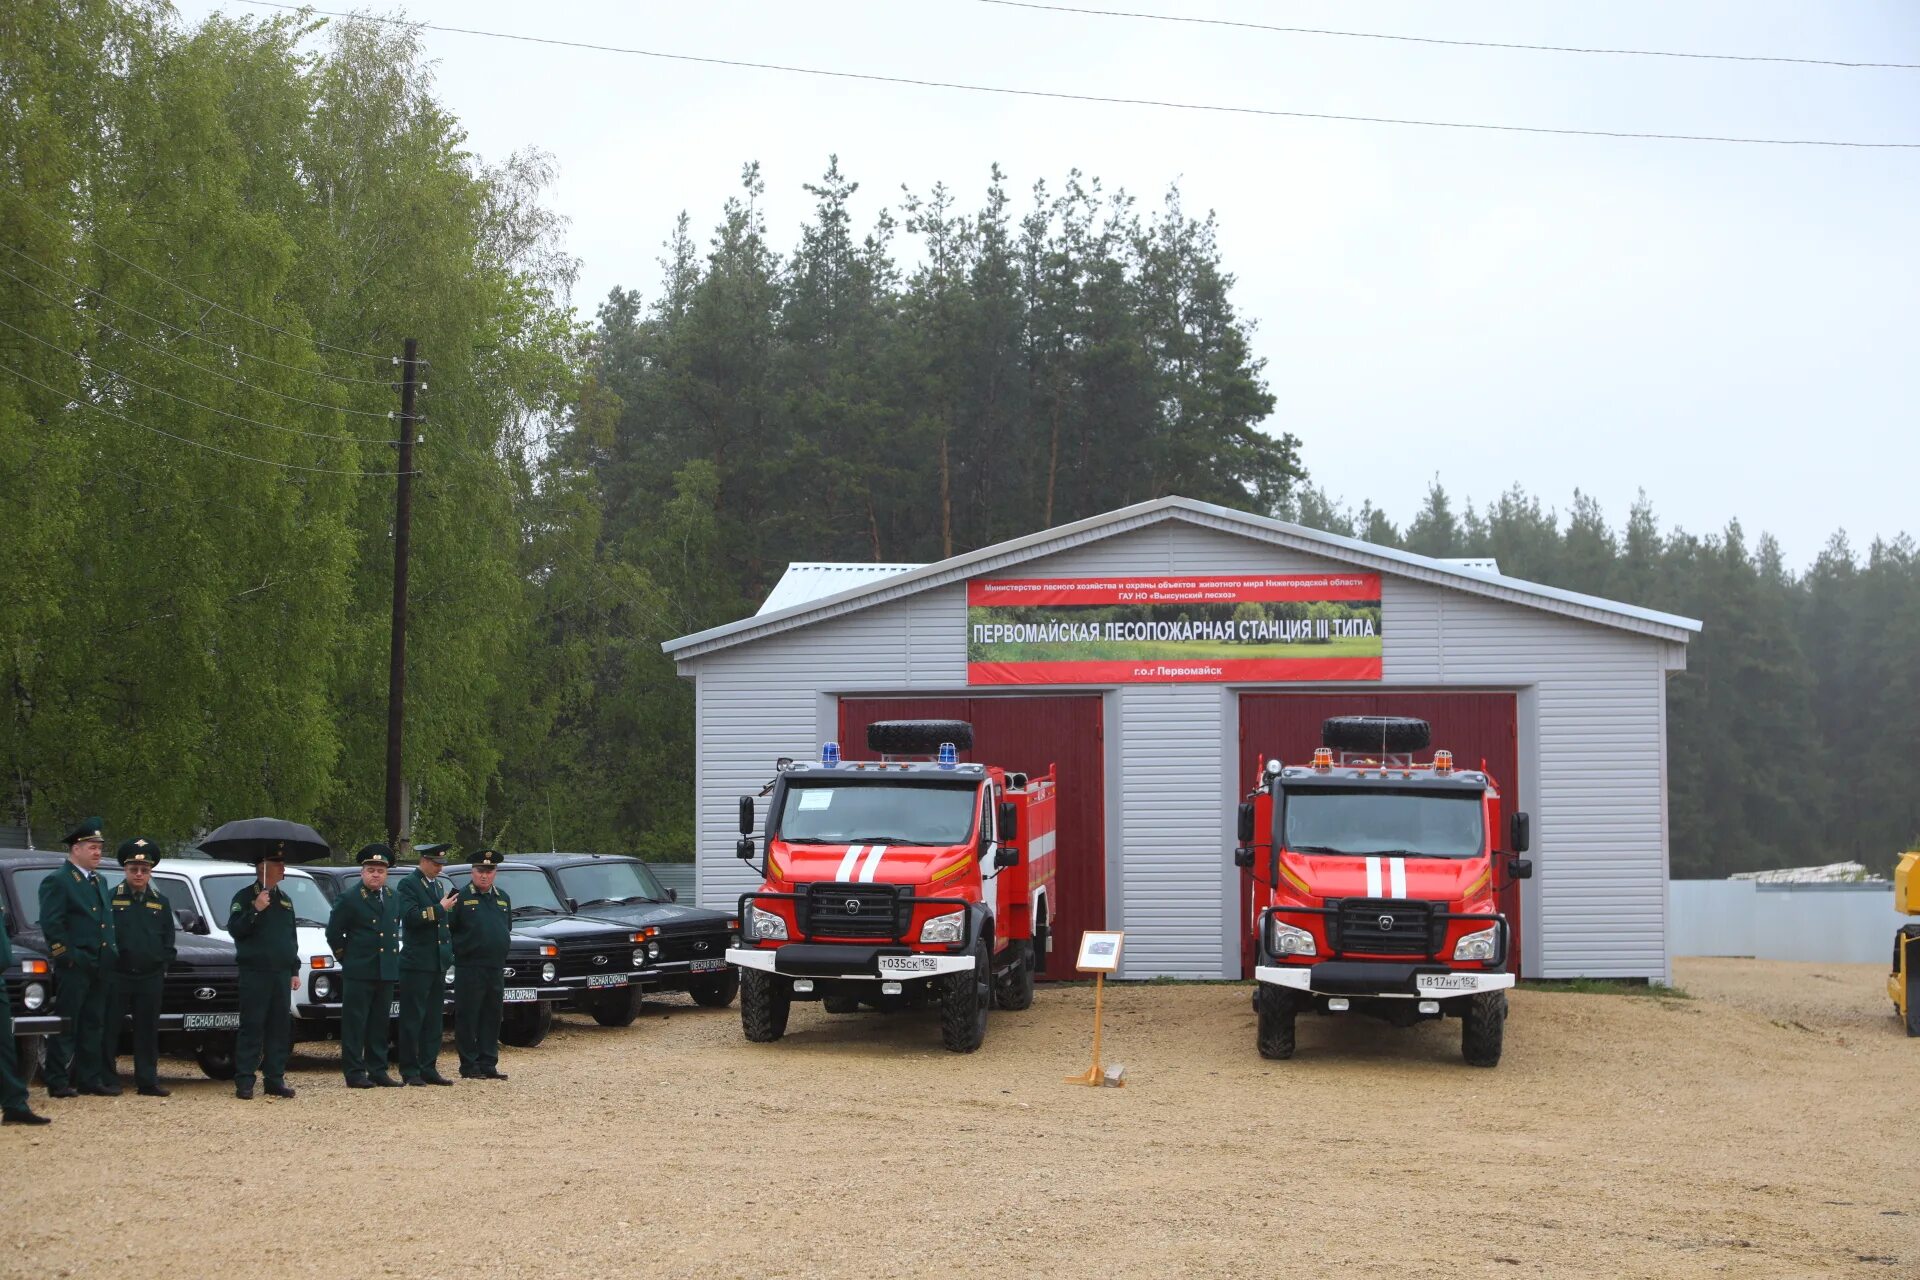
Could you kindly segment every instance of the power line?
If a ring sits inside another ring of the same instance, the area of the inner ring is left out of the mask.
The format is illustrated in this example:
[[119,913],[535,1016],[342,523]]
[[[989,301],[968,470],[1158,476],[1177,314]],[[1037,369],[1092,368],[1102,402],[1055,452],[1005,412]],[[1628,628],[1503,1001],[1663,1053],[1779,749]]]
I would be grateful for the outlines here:
[[449,33],[645,57],[668,61],[769,71],[826,78],[1020,97],[1114,105],[1142,106],[1209,113],[1526,134],[1755,145],[1873,149],[1920,149],[1920,142],[1872,142],[1848,140],[1771,138],[1494,124],[1247,107],[1018,88],[845,71],[693,55],[445,25],[335,11],[268,0],[236,0],[244,4]]
[[213,453],[288,470],[311,473],[363,477],[389,477],[397,475],[398,471],[374,471],[327,468],[282,462],[234,451],[179,435],[132,419],[86,400],[74,394],[40,381],[9,365],[0,364],[0,369],[30,384],[63,398],[69,403],[146,431]]
[[190,298],[281,335],[339,353],[380,362],[393,359],[325,342],[315,337],[296,333],[198,294],[184,285],[163,276],[103,245],[65,220],[46,213],[23,200],[18,200],[21,207],[27,208],[49,223],[73,234],[81,241],[159,282],[177,290]]
[[[387,381],[332,374],[322,370],[309,369],[261,356],[153,316],[61,272],[12,245],[0,245],[31,264],[84,292],[143,319],[179,334],[208,344],[228,354],[243,357],[308,376],[318,377],[337,382],[376,386],[391,390],[391,384]],[[54,301],[70,307],[74,304],[34,285],[1,265],[0,271],[29,288]],[[122,332],[121,336],[140,341]]]
[[1126,18],[1294,34],[1392,41],[1462,47],[1579,54],[1646,57],[1822,66],[1847,68],[1920,69],[1920,64],[1677,51],[1549,45],[1460,39],[1287,26],[1224,19],[1121,10],[1087,8],[1035,2],[1031,0],[977,0],[982,3],[1022,9],[1080,15]]
[[69,357],[86,367],[146,391],[168,397],[190,407],[250,425],[314,439],[360,444],[391,444],[388,440],[361,436],[319,433],[257,420],[216,408],[138,380],[120,371],[102,366],[84,354],[63,348],[1,319],[0,326],[13,331],[50,350]]

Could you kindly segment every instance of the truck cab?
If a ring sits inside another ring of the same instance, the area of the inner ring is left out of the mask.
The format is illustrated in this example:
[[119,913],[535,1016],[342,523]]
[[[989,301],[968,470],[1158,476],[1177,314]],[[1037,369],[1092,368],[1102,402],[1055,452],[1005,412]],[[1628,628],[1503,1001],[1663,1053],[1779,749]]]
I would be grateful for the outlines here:
[[1496,901],[1506,882],[1530,877],[1528,815],[1514,813],[1503,827],[1499,785],[1485,770],[1456,769],[1447,750],[1416,763],[1432,736],[1426,722],[1398,717],[1358,716],[1329,719],[1323,727],[1324,746],[1302,765],[1266,761],[1241,812],[1235,862],[1251,874],[1258,1049],[1265,1058],[1293,1056],[1297,1013],[1367,1013],[1402,1026],[1443,1017],[1461,1018],[1463,1058],[1472,1066],[1496,1066],[1503,1046],[1511,930]]
[[1054,862],[1056,782],[957,759],[972,743],[971,725],[958,721],[882,721],[869,726],[870,761],[842,760],[836,743],[826,743],[818,761],[780,761],[769,787],[763,841],[754,842],[756,796],[740,797],[740,858],[760,858],[763,887],[739,899],[741,941],[725,955],[739,970],[743,1032],[750,1041],[770,1042],[784,1035],[792,1000],[820,1000],[829,1013],[938,1007],[944,1046],[954,1052],[973,1052],[984,1041],[989,1005],[1025,1010],[1047,949]]

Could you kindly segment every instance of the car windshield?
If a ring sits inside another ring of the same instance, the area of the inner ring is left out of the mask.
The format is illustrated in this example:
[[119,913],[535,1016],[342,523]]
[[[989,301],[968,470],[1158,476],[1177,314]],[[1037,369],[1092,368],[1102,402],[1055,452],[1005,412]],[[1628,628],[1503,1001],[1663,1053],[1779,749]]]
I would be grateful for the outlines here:
[[971,833],[978,802],[978,788],[916,783],[903,779],[897,782],[845,785],[790,785],[775,830],[783,842],[832,844],[879,843],[950,846],[965,842]]
[[636,861],[608,860],[608,861],[557,868],[557,875],[564,892],[584,909],[589,904],[666,902],[666,892],[648,868]]
[[[545,912],[565,914],[567,909],[555,893],[545,872],[538,868],[501,868],[496,874],[495,888],[507,895],[516,915],[523,913],[534,914]],[[463,873],[461,877],[462,884],[470,883],[470,873]]]
[[1432,792],[1374,789],[1305,788],[1286,792],[1284,846],[1293,851],[1311,854],[1367,855],[1376,854],[1453,858],[1474,857],[1483,851],[1483,824],[1481,796],[1477,791]]
[[[330,904],[316,883],[310,877],[287,875],[277,885],[292,901],[298,925],[325,927],[331,912]],[[234,896],[258,879],[253,875],[237,874],[208,876],[204,878],[203,889],[213,910],[222,918]]]
[[[36,929],[39,925],[39,891],[43,881],[62,868],[39,867],[17,871],[14,877],[15,895],[19,906],[18,917],[15,927]],[[119,867],[103,864],[97,872],[109,890],[117,886],[125,877]]]

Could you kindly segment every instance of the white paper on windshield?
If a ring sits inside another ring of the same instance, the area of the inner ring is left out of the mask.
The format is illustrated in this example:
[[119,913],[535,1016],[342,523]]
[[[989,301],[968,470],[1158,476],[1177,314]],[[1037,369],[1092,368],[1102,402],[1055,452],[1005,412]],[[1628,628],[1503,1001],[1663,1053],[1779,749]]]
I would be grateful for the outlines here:
[[835,792],[825,789],[807,789],[799,792],[799,810],[804,811],[829,809]]

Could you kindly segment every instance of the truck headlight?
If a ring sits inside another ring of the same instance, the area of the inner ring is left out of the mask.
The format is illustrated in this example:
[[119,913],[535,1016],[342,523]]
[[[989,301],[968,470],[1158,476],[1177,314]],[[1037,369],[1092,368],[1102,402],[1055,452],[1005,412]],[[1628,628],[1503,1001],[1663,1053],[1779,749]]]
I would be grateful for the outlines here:
[[751,905],[750,912],[751,934],[755,940],[786,940],[788,935],[785,919],[774,913]]
[[965,922],[965,908],[933,917],[926,921],[921,930],[919,940],[923,943],[959,943],[963,938]]
[[22,1003],[24,1008],[31,1011],[40,1009],[46,1004],[47,992],[45,985],[38,983],[29,983],[24,987],[22,995]]
[[557,965],[549,960],[542,965],[541,974],[542,981],[549,984],[555,981],[557,976]]
[[1318,954],[1316,944],[1311,933],[1306,930],[1283,923],[1276,918],[1270,921],[1271,935],[1271,950],[1275,956],[1295,955],[1310,956]]
[[1456,945],[1452,959],[1464,961],[1491,961],[1495,956],[1497,944],[1497,925],[1463,936]]

